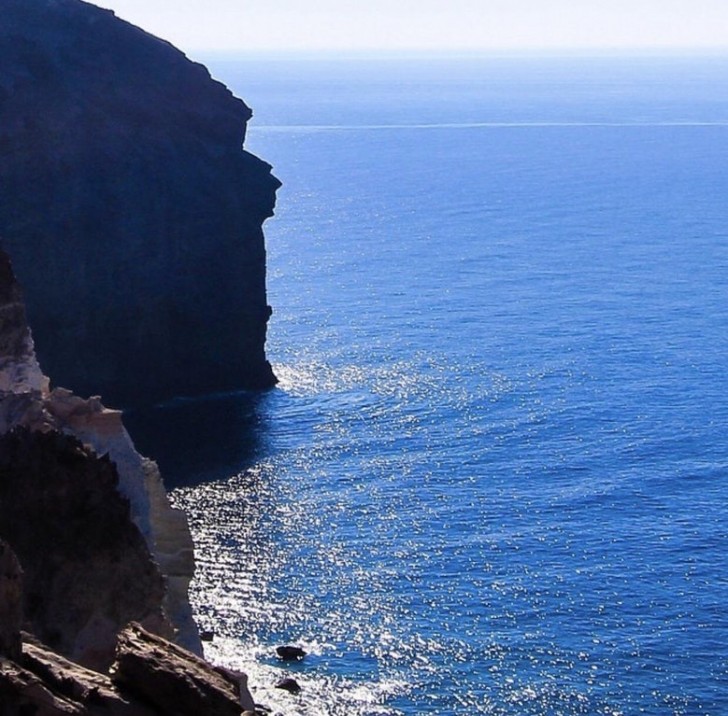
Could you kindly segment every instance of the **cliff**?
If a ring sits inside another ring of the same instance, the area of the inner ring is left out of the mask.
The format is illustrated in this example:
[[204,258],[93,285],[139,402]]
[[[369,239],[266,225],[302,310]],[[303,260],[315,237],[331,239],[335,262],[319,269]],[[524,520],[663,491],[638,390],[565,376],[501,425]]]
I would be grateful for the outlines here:
[[193,547],[185,515],[171,507],[155,464],[139,456],[124,428],[118,411],[105,409],[98,398],[84,400],[63,389],[50,390],[50,382],[39,367],[26,319],[22,297],[7,256],[0,251],[0,537],[10,542],[26,572],[26,619],[37,636],[69,657],[91,667],[107,667],[113,655],[117,632],[129,621],[137,621],[199,653],[202,649],[186,593],[194,570]]
[[113,13],[77,0],[0,0],[0,235],[27,293],[27,308],[41,362],[54,380],[82,395],[99,393],[116,406],[149,403],[184,395],[269,386],[276,380],[263,353],[269,310],[266,297],[263,221],[272,215],[278,181],[271,175],[270,166],[242,149],[250,108],[172,46],[115,17]]
[[63,389],[52,390],[36,359],[20,291],[7,256],[0,251],[0,716],[183,716],[187,715],[238,716],[241,711],[258,714],[244,675],[216,668],[171,639],[200,653],[200,644],[187,599],[187,588],[192,572],[192,545],[184,514],[170,507],[155,465],[137,455],[116,411],[106,410],[97,397],[86,401]]

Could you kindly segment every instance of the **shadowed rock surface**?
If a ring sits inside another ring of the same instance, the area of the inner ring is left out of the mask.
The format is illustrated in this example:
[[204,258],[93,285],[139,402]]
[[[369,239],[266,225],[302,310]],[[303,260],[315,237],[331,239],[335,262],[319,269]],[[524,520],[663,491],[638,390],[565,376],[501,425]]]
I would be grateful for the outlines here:
[[270,386],[275,379],[263,352],[269,310],[266,299],[263,221],[272,214],[278,182],[270,173],[270,166],[242,149],[250,109],[174,47],[115,17],[113,13],[76,0],[3,0],[0,28],[0,233],[28,297],[27,307],[40,361],[56,382],[84,395],[101,393],[110,404],[131,405],[208,392]]
[[167,641],[146,632],[137,624],[133,624],[121,635],[119,643],[119,658],[128,664],[128,652],[133,651],[133,683],[127,684],[119,671],[110,676],[89,670],[61,656],[26,633],[22,634],[22,654],[12,659],[0,654],[0,716],[184,716],[188,714],[211,716],[238,716],[243,708],[242,703],[252,704],[252,698],[245,687],[241,689],[237,680],[228,678],[210,665]]
[[0,533],[12,546],[24,570],[24,619],[31,631],[46,644],[79,663],[98,669],[105,669],[112,662],[118,629],[131,620],[146,620],[150,627],[171,637],[173,633],[162,611],[164,582],[139,531],[130,519],[129,506],[116,489],[118,478],[114,467],[108,458],[99,458],[74,438],[54,432],[45,433],[17,429],[0,437]]
[[22,588],[23,578],[22,570],[15,554],[5,541],[0,540],[0,655],[15,659],[19,658],[21,651],[20,631],[22,626],[23,618]]

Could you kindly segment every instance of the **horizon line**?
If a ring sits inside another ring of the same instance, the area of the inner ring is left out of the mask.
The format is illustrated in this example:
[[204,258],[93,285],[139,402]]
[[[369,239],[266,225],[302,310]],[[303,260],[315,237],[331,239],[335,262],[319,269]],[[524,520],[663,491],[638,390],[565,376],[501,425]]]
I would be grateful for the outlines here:
[[649,46],[599,47],[574,46],[569,47],[495,48],[353,48],[349,49],[333,48],[295,48],[291,49],[269,48],[226,48],[200,47],[180,48],[186,53],[198,53],[210,56],[224,56],[282,58],[312,58],[343,57],[352,59],[381,57],[406,59],[410,58],[435,57],[456,59],[483,58],[554,57],[587,57],[645,57],[684,58],[695,57],[728,58],[728,46]]

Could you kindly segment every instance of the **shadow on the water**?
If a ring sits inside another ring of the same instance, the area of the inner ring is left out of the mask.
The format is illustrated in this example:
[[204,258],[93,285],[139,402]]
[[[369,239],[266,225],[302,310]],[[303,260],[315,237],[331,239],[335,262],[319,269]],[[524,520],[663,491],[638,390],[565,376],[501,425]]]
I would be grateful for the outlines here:
[[271,392],[241,392],[190,399],[182,399],[158,406],[127,411],[124,415],[124,423],[140,453],[155,460],[159,465],[166,487],[171,488],[195,485],[228,477],[250,467],[266,453],[267,412],[264,405],[270,400]]

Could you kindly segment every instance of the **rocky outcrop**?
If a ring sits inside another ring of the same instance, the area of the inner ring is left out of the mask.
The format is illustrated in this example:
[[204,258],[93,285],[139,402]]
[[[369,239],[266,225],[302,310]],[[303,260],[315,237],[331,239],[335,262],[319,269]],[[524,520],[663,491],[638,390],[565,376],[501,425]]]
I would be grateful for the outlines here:
[[128,503],[117,490],[118,477],[109,457],[99,458],[76,439],[54,431],[42,432],[16,429],[0,437],[0,533],[12,546],[24,568],[24,622],[34,635],[56,650],[81,664],[104,671],[112,662],[118,630],[131,620],[139,619],[156,631],[174,636],[163,610],[164,582],[139,531],[130,519]]
[[[206,713],[212,716],[238,716],[244,710],[256,710],[245,675],[214,667],[169,639],[181,640],[168,616],[177,606],[193,626],[185,639],[199,649],[199,638],[189,613],[186,591],[192,567],[192,550],[185,515],[171,508],[154,465],[138,455],[123,428],[118,411],[107,411],[96,397],[86,401],[61,388],[52,391],[36,360],[20,292],[7,257],[0,251],[0,536],[0,710],[0,716],[178,716]],[[165,577],[158,566],[181,569]],[[158,563],[149,547],[155,546]],[[169,598],[177,590],[176,602]]]
[[63,657],[27,634],[23,634],[22,653],[12,659],[0,653],[0,716],[163,716],[183,716],[187,714],[214,716],[239,716],[244,704],[253,704],[251,694],[237,680],[226,676],[202,660],[161,638],[153,636],[134,623],[119,638],[118,657],[111,676],[87,669]]
[[209,716],[240,716],[241,710],[255,710],[255,704],[246,684],[247,680],[241,673],[238,679],[223,670],[212,669],[207,662],[147,632],[137,624],[131,624],[119,637],[116,660],[110,673],[113,682],[158,708],[163,709],[170,704],[176,704],[175,716],[198,716],[203,713]]
[[98,398],[82,399],[63,389],[50,390],[49,381],[38,367],[19,289],[7,257],[0,251],[0,436],[0,496],[0,535],[10,541],[28,571],[29,587],[26,614],[40,637],[66,655],[92,666],[108,666],[118,630],[133,618],[171,636],[173,625],[178,643],[201,654],[201,645],[186,593],[194,570],[193,546],[185,514],[171,507],[155,464],[138,455],[117,411],[106,409]]
[[201,393],[272,385],[274,378],[263,352],[269,310],[266,297],[263,221],[272,214],[278,181],[270,174],[270,166],[242,149],[250,110],[201,66],[192,62],[172,46],[115,17],[113,13],[77,0],[3,0],[0,27],[0,233],[28,295],[28,310],[42,366],[57,382],[84,396],[99,392],[112,404],[124,406]]

